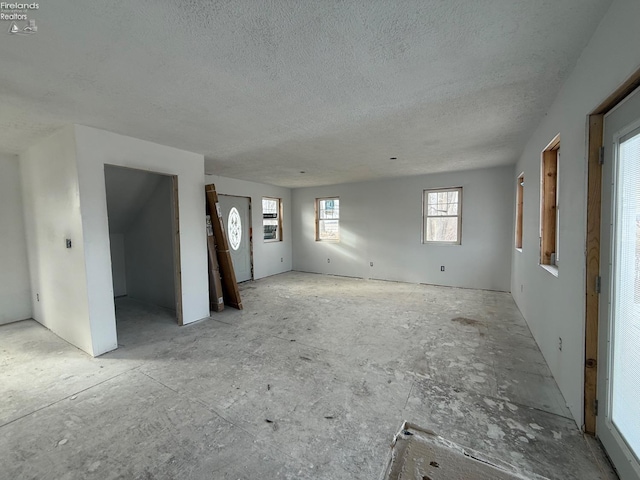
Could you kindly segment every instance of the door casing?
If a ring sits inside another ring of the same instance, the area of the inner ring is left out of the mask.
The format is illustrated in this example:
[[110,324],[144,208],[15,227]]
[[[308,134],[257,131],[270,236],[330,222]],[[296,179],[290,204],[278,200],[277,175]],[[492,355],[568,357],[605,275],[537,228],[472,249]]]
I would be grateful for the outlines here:
[[[247,201],[248,207],[246,222],[247,220],[247,240],[249,268],[249,278],[242,280],[238,279],[239,284],[241,281],[253,280],[253,250],[252,227],[252,206],[251,197],[222,194],[218,194],[218,199],[220,204],[227,203],[227,198],[230,205],[234,199],[238,200]],[[229,212],[227,208],[223,207],[224,214],[223,215],[223,222],[226,230],[228,227],[228,218]],[[238,270],[234,264],[236,276],[239,279]]]
[[617,89],[588,116],[587,202],[586,265],[585,354],[584,393],[584,432],[592,435],[596,435],[596,418],[598,406],[597,398],[598,380],[599,305],[600,275],[601,213],[602,203],[602,167],[600,160],[603,144],[604,122],[604,116],[631,94],[640,86],[640,68]]

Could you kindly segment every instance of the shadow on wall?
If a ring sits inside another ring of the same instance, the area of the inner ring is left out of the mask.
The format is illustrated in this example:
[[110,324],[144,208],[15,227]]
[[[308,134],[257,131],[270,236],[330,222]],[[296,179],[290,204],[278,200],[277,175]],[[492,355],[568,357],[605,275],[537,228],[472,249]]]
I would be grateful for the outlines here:
[[110,240],[114,296],[128,296],[147,303],[176,310],[174,266],[172,183],[171,177],[150,172],[111,166],[105,166],[105,177]]

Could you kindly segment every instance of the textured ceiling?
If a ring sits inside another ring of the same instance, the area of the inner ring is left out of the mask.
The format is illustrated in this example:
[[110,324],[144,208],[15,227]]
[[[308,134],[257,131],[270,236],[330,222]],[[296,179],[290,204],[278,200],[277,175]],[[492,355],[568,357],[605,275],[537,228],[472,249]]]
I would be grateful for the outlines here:
[[80,123],[204,154],[208,173],[292,187],[325,184],[511,164],[518,158],[529,135],[547,110],[611,0],[461,0],[263,1],[145,0],[107,1],[45,0],[31,16],[37,22],[38,34],[21,36],[0,32],[0,151],[17,153],[64,124]]

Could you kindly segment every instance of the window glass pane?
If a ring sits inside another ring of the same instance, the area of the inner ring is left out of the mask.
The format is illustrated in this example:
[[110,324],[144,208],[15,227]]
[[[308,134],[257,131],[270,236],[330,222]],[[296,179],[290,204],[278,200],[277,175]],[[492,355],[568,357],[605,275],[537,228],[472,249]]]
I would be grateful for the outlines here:
[[339,220],[319,220],[319,240],[339,240]]
[[640,270],[640,132],[620,143],[619,152],[619,179],[616,203],[614,244],[616,261],[612,272],[614,285],[612,318],[613,322],[612,387],[612,420],[630,448],[636,455],[640,455],[640,371]]
[[447,217],[441,218],[433,217],[427,219],[426,237],[426,241],[439,242],[458,242],[458,217]]
[[325,200],[319,200],[319,219],[339,219],[339,199],[327,199]]
[[276,199],[268,199],[264,198],[262,201],[263,207],[263,214],[277,214],[278,212],[278,200]]
[[279,217],[280,203],[280,199],[266,198],[262,198],[263,216],[263,240],[279,240],[280,230],[280,221]]
[[427,204],[426,206],[427,216],[441,216],[458,215],[459,210],[458,205],[458,191],[444,191],[442,192],[431,192],[427,194]]

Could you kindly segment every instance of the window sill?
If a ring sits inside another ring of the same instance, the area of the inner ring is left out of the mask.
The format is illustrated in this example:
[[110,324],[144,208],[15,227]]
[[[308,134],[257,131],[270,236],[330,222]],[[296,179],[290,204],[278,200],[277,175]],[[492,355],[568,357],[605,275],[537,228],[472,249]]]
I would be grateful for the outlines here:
[[540,268],[541,267],[545,270],[553,275],[553,276],[558,277],[558,267],[553,265],[540,264]]
[[521,248],[516,247],[515,249],[517,252],[522,253],[523,251],[523,249]]

